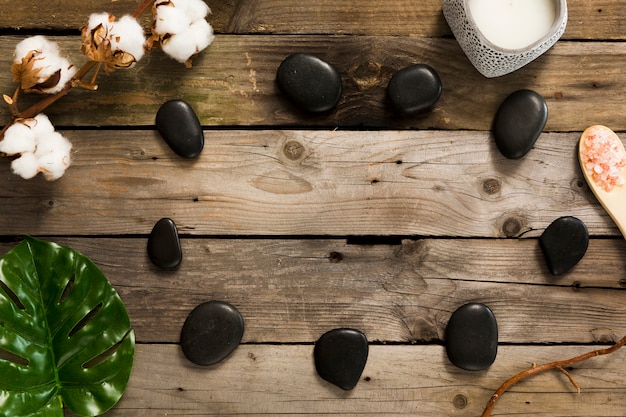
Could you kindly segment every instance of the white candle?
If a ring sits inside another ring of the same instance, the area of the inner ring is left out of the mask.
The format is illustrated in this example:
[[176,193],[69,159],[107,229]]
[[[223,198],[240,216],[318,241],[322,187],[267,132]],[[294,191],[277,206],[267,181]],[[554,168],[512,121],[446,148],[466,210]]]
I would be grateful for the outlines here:
[[549,32],[556,18],[556,0],[468,0],[469,11],[475,22],[477,27],[486,38],[495,45],[505,49],[519,49],[530,45],[540,39]]

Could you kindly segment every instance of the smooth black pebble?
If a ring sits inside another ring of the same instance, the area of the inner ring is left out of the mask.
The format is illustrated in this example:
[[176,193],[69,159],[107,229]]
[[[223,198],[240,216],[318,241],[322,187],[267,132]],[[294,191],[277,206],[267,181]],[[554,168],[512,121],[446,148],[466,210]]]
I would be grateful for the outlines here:
[[493,131],[495,142],[501,154],[510,159],[517,159],[523,157],[532,147],[540,135],[547,121],[548,115],[548,107],[542,96],[531,90],[523,89],[513,93],[506,98],[499,107],[494,120]]
[[462,369],[474,371],[488,368],[495,360],[497,352],[498,338],[497,322],[493,313],[486,305],[478,303],[469,303],[458,308],[452,315],[446,327],[445,334],[445,345],[448,358],[454,365]]
[[315,344],[314,351],[314,359],[317,372],[323,379],[345,390],[351,390],[357,385],[365,366],[368,355],[368,342],[366,336],[358,330],[343,328],[329,331],[322,335]]
[[279,88],[292,102],[305,111],[316,113],[326,112],[335,107],[340,98],[342,91],[342,83],[340,75],[332,65],[315,56],[302,53],[297,53],[286,57],[277,70],[276,81]]
[[576,217],[568,216],[558,218],[554,221],[545,229],[540,238],[539,242],[548,266],[548,268],[553,275],[559,275],[565,273],[580,261],[585,254],[588,247],[589,239],[588,231],[586,225]]
[[202,150],[204,145],[204,137],[202,128],[196,114],[191,106],[186,102],[179,99],[166,101],[159,109],[156,116],[156,125],[157,129],[165,141],[175,153],[184,158],[193,158],[198,156]]
[[433,68],[424,64],[416,64],[396,72],[392,77],[387,88],[387,98],[395,109],[404,114],[412,114],[421,113],[431,109],[440,98],[442,91],[442,84],[439,76]]
[[165,269],[174,269],[178,267],[182,260],[182,251],[176,226],[173,220],[168,218],[161,218],[154,226],[148,238],[147,249],[149,257],[154,264],[160,268]]
[[244,321],[238,310],[230,304],[222,301],[210,301],[198,305],[188,316],[182,328],[180,342],[183,353],[192,363],[205,366],[217,363],[229,356],[240,344],[244,331]]

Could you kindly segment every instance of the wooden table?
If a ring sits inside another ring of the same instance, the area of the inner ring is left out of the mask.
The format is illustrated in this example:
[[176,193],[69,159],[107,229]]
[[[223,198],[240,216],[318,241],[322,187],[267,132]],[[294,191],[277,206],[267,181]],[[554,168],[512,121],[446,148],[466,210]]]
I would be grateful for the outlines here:
[[[25,181],[11,174],[7,158],[0,160],[0,247],[5,254],[25,233],[71,246],[93,259],[115,286],[128,309],[137,336],[136,359],[127,392],[108,416],[240,416],[265,415],[479,416],[493,391],[508,377],[537,363],[562,359],[610,344],[626,334],[626,243],[585,184],[575,155],[580,132],[592,124],[605,124],[626,138],[626,0],[569,1],[569,23],[562,39],[544,55],[516,73],[488,80],[475,71],[451,34],[441,12],[441,1],[387,0],[336,1],[230,0],[209,2],[217,40],[186,69],[156,50],[132,69],[99,76],[98,92],[76,89],[45,112],[74,145],[73,163],[61,180],[50,183],[41,178]],[[499,401],[494,415],[563,416],[626,416],[626,353],[625,349],[572,366],[569,372],[583,390],[579,395],[563,373],[554,370],[519,383]],[[78,30],[90,12],[110,11],[118,16],[133,11],[138,1],[122,0],[95,3],[72,0],[0,0],[0,91],[11,95],[15,86],[9,71],[14,45],[26,35],[43,33],[55,39],[77,64],[83,62]],[[194,306],[209,300],[229,301],[241,311],[246,324],[242,345],[222,363],[204,368],[186,361],[177,342],[184,319]],[[310,52],[333,64],[341,74],[344,91],[336,110],[326,115],[307,115],[295,109],[278,91],[274,79],[279,63],[292,52]],[[498,359],[488,370],[473,373],[456,368],[446,358],[443,335],[451,313],[466,302],[483,302],[495,312],[499,329]],[[531,151],[520,160],[508,160],[498,153],[489,130],[496,110],[507,94],[522,88],[534,89],[546,99],[550,110],[546,128]],[[346,392],[322,380],[315,372],[312,346],[322,333],[340,326],[364,331],[370,343],[369,359],[357,388]],[[385,88],[393,73],[414,63],[427,63],[440,74],[445,91],[434,109],[424,116],[399,117],[385,104]],[[572,215],[585,222],[592,238],[583,261],[563,276],[554,277],[548,272],[537,238],[557,217]],[[205,129],[205,148],[196,160],[177,157],[154,130],[155,114],[161,104],[178,97],[191,103]],[[148,260],[146,239],[157,219],[172,217],[180,233],[185,260],[177,271],[161,271]],[[0,124],[11,118],[7,106],[1,106]]]

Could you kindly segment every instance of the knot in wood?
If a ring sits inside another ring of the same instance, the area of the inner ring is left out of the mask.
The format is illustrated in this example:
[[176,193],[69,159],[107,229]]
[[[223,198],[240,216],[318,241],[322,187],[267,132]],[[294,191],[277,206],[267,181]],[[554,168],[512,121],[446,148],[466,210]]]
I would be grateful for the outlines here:
[[486,194],[491,195],[493,195],[499,193],[501,189],[501,184],[499,180],[493,178],[489,178],[491,179],[484,180],[482,184],[483,190]]
[[505,220],[502,227],[503,234],[507,237],[513,237],[517,235],[521,232],[522,228],[522,223],[517,217],[512,217]]
[[354,80],[357,85],[361,90],[368,89],[375,86],[379,84],[382,78],[381,73],[382,67],[379,63],[373,62],[367,62],[363,63],[360,63],[357,67],[353,69],[352,73]]
[[329,259],[330,263],[338,263],[342,261],[343,260],[343,256],[340,252],[336,252],[334,251],[329,254]]
[[462,409],[466,407],[468,403],[468,400],[466,396],[462,394],[457,394],[453,399],[453,403],[454,407],[458,409]]
[[301,159],[304,155],[305,149],[303,145],[297,141],[291,140],[285,143],[283,147],[283,153],[289,160],[296,161]]
[[577,177],[573,179],[572,179],[570,183],[571,188],[575,191],[580,192],[585,191],[586,187],[587,189],[588,187],[585,181],[582,177]]

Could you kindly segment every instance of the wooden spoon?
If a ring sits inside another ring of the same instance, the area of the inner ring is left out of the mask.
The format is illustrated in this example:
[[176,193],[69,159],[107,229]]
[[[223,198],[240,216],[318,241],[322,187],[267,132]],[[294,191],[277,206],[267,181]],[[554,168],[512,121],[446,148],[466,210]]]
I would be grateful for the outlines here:
[[[615,144],[622,155],[626,155],[626,152],[623,144],[617,135],[610,129],[601,125],[594,125],[587,128],[582,134],[579,143],[579,148],[578,152],[579,160],[583,174],[589,186],[597,199],[616,224],[624,237],[626,237],[626,185],[616,185],[608,192],[603,185],[595,180],[590,171],[585,165],[585,152],[586,150],[585,139],[592,135],[605,137]],[[626,164],[620,168],[621,176],[626,179]]]

